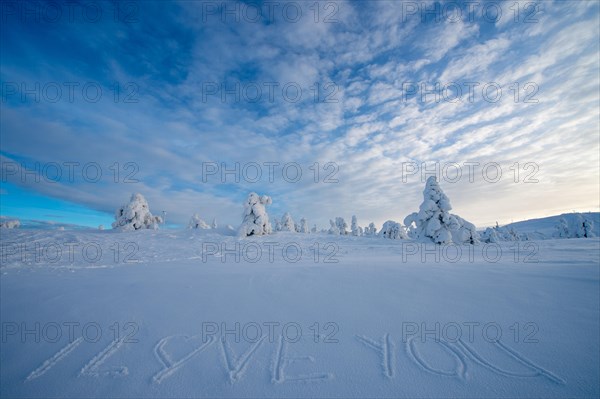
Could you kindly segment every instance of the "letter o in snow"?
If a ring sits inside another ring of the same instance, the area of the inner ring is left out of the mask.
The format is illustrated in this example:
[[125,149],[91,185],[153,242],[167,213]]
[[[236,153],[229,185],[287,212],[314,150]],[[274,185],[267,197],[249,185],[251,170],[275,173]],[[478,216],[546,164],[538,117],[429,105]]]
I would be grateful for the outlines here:
[[[444,260],[450,263],[455,263],[462,258],[462,248],[458,245],[454,243],[450,243],[445,245],[444,244],[442,251],[442,256]],[[448,256],[448,253],[450,248],[451,248],[455,249],[454,253],[456,253],[453,258],[452,256],[452,252],[450,252],[451,256]]]
[[[54,343],[58,342],[62,336],[62,330],[59,324],[55,322],[47,322],[49,323],[45,323],[42,329],[42,335],[43,339],[47,342]],[[54,335],[55,336],[51,337],[48,335],[48,329],[53,327],[54,331]]]
[[[489,322],[484,325],[482,331],[482,335],[485,340],[490,343],[494,343],[499,341],[502,335],[502,330],[499,324],[495,322]],[[494,338],[490,338],[488,331],[490,327],[494,327],[495,333]]]
[[[98,323],[94,322],[87,322],[83,327],[82,331],[82,335],[85,341],[88,342],[94,343],[99,341],[102,335],[102,329],[100,325]],[[93,339],[89,337],[88,333],[88,329],[91,327],[95,328],[95,333],[96,333]]]
[[[301,327],[298,323],[294,322],[289,322],[284,325],[282,331],[283,338],[287,341],[286,342],[294,343],[298,342],[301,338],[302,334],[302,329]],[[291,325],[296,330],[296,334],[293,340],[288,335],[288,329]]]
[[[87,262],[94,263],[98,261],[102,256],[102,251],[101,247],[98,243],[92,242],[85,244],[82,249],[82,253],[84,258]],[[94,247],[95,251],[95,257],[93,258],[89,256],[88,250],[90,247]]]
[[[61,257],[62,255],[62,251],[61,247],[57,244],[55,243],[49,243],[44,246],[43,251],[43,255],[44,259],[50,263],[54,263],[58,261]],[[49,248],[52,247],[56,248],[55,252],[56,256],[52,257],[49,256]]]
[[[299,244],[293,242],[291,243],[287,243],[282,249],[282,255],[285,261],[291,263],[295,263],[299,261],[302,256],[302,249]],[[288,248],[292,246],[296,248],[296,257],[292,258],[288,256]]]
[[[245,244],[242,249],[242,254],[245,261],[251,263],[255,263],[259,261],[262,257],[262,248],[257,243],[253,242],[248,242],[250,243]],[[252,246],[256,248],[256,255],[254,258],[248,256],[248,248]]]
[[[483,249],[482,254],[484,258],[485,261],[491,263],[495,263],[499,261],[502,255],[502,251],[500,246],[496,243],[485,243]],[[495,251],[495,257],[493,258],[489,256],[488,251],[489,247],[493,247]]]
[[[259,341],[262,336],[262,330],[259,324],[255,322],[248,322],[250,323],[245,323],[243,328],[242,331],[242,335],[244,339],[246,342],[255,343]],[[248,336],[248,328],[249,328],[252,327],[255,329],[255,334],[253,338],[252,338]]]
[[[444,324],[444,325],[442,329],[442,338],[449,342],[454,343],[458,342],[462,335],[462,330],[459,324],[455,322],[451,322]],[[455,331],[454,335],[448,335],[448,329],[454,327]]]

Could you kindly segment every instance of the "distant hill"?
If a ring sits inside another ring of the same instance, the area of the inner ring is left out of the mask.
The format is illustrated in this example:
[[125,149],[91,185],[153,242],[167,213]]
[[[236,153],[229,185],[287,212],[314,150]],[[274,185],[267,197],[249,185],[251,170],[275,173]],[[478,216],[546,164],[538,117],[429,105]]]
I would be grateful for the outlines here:
[[516,222],[506,225],[507,228],[513,228],[520,234],[524,233],[530,235],[537,239],[552,238],[560,219],[564,218],[569,226],[576,223],[577,215],[580,215],[585,218],[593,220],[593,228],[594,234],[598,237],[600,237],[600,212],[583,212],[581,213],[569,213],[553,216]]

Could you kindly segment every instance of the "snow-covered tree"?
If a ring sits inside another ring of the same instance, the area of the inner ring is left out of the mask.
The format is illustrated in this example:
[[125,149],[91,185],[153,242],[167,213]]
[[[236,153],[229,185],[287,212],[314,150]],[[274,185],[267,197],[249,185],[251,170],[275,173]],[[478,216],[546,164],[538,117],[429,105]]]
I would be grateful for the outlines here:
[[317,233],[318,229],[317,231],[317,227],[316,224],[314,224],[311,230],[311,233]]
[[497,229],[488,227],[482,234],[481,236],[481,240],[486,243],[497,243],[501,241],[500,238],[497,233]]
[[564,218],[560,218],[556,225],[555,226],[555,231],[553,235],[556,238],[569,238],[569,230],[567,222]]
[[197,213],[192,216],[188,225],[188,229],[210,229],[210,227],[204,220],[200,218],[200,217]]
[[365,228],[364,233],[364,235],[367,236],[376,236],[377,234],[377,228],[376,228],[374,223],[372,222]]
[[98,230],[104,230],[104,226],[102,224],[98,226]]
[[268,215],[266,211],[266,206],[272,203],[271,197],[265,195],[261,196],[253,192],[249,194],[244,206],[243,221],[238,230],[238,234],[243,237],[255,235],[261,235],[270,234],[272,230]]
[[0,222],[0,228],[5,228],[9,229],[18,228],[20,227],[20,221],[17,219],[10,220],[6,219],[2,219]]
[[595,237],[593,230],[593,221],[585,217],[581,213],[577,213],[574,218],[572,231],[571,236],[575,238],[588,238]]
[[282,229],[282,228],[280,220],[276,219],[275,222],[275,231],[281,231]]
[[216,218],[213,218],[212,224],[211,225],[212,229],[217,229],[218,227],[217,223]]
[[595,237],[593,221],[589,219],[585,219],[582,225],[584,233],[584,237],[589,238]]
[[346,235],[348,234],[347,227],[348,229],[348,225],[343,217],[336,217],[335,222],[336,225],[340,235]]
[[[497,243],[503,241],[521,241],[522,237],[513,227],[501,226],[497,225],[492,228],[487,228],[482,234],[480,238],[482,242],[491,243]],[[523,239],[527,239],[526,237]]]
[[395,239],[408,239],[405,228],[401,224],[391,220],[389,220],[384,223],[379,235],[384,238]]
[[435,177],[432,176],[427,179],[425,190],[423,192],[424,200],[420,207],[419,212],[410,214],[405,218],[404,223],[407,226],[414,225],[416,238],[429,240],[438,244],[444,244],[452,242],[452,234],[460,229],[460,224],[456,217],[450,213],[451,207],[448,197],[444,194]]
[[352,216],[351,227],[351,234],[354,236],[361,236],[363,235],[363,231],[362,227],[358,226],[357,219],[355,215]]
[[281,220],[281,231],[290,231],[294,232],[296,231],[295,224],[289,212],[286,212],[283,216]]
[[308,221],[304,218],[303,217],[300,221],[299,227],[297,231],[300,233],[309,233],[309,228],[307,222]]
[[157,229],[159,224],[162,222],[162,218],[153,216],[150,211],[148,203],[142,195],[138,193],[133,193],[129,203],[119,208],[115,213],[115,220],[112,224],[112,229],[125,230]]
[[330,227],[328,231],[329,234],[338,235],[340,234],[340,231],[336,223],[331,219],[330,220]]
[[480,238],[479,234],[476,229],[475,225],[467,221],[456,215],[453,215],[458,222],[460,227],[455,231],[452,232],[452,238],[455,243],[461,243],[474,244],[479,242]]

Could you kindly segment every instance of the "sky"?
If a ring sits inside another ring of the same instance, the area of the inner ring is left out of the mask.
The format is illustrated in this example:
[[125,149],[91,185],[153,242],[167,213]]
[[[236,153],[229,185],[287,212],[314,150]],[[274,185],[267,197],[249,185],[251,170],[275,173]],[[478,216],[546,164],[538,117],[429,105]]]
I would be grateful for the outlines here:
[[251,191],[271,196],[273,204],[266,208],[273,220],[288,210],[295,219],[306,218],[310,226],[329,227],[329,218],[357,216],[360,225],[398,220],[419,209],[426,178],[435,173],[457,214],[481,227],[575,211],[599,211],[600,198],[600,96],[599,3],[595,1],[416,2],[408,1],[310,1],[224,2],[220,1],[26,2],[6,1],[2,3],[0,75],[2,95],[0,107],[1,216],[32,221],[39,226],[71,225],[110,226],[115,210],[137,192],[144,194],[154,214],[166,215],[168,227],[185,226],[193,214],[236,227],[240,223],[244,200]]

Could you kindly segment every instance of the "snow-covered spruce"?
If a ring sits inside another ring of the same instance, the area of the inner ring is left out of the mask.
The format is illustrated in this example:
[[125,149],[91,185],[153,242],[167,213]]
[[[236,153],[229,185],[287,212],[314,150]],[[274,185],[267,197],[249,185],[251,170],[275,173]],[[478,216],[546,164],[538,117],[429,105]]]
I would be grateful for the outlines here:
[[0,228],[9,228],[7,229],[19,228],[20,226],[20,221],[16,219],[11,220],[7,220],[3,219],[4,220],[0,221]]
[[590,238],[595,237],[593,230],[593,221],[585,217],[581,213],[577,213],[575,217],[574,223],[575,225],[573,229],[574,230],[573,235],[577,238]]
[[213,220],[211,226],[212,229],[217,229],[218,227],[217,223],[216,218],[213,218]]
[[527,239],[526,235],[522,236],[512,227],[509,228],[505,226],[501,227],[497,225],[492,228],[487,228],[481,235],[481,241],[488,243],[497,243],[503,241],[519,241]]
[[317,227],[316,224],[314,224],[311,230],[311,233],[317,233],[318,229],[317,231]]
[[480,242],[480,237],[475,225],[467,221],[456,215],[451,215],[456,218],[460,226],[458,230],[452,232],[453,241],[456,243],[463,243],[474,244]]
[[200,218],[200,217],[197,213],[192,216],[188,225],[189,230],[190,229],[209,229],[211,228],[204,220]]
[[351,234],[354,236],[361,236],[363,235],[363,231],[362,227],[358,226],[357,219],[355,215],[352,216],[351,227]]
[[288,231],[295,232],[296,230],[295,223],[289,212],[286,212],[283,216],[281,220],[281,231]]
[[310,233],[307,221],[305,218],[302,218],[297,226],[297,232],[302,233]]
[[424,201],[420,206],[419,211],[408,215],[404,220],[404,224],[411,229],[411,233],[416,239],[430,241],[439,244],[445,244],[453,242],[461,243],[466,242],[466,243],[475,242],[476,232],[471,224],[462,226],[467,223],[465,220],[450,213],[451,207],[449,199],[444,193],[438,183],[435,177],[432,176],[427,179],[425,190],[423,191]]
[[339,235],[340,233],[340,231],[337,225],[334,221],[335,220],[330,219],[330,227],[328,231],[329,234],[335,235]]
[[556,225],[555,226],[555,231],[553,235],[556,238],[569,238],[569,228],[567,222],[564,218],[560,218]]
[[408,237],[405,228],[401,224],[391,220],[389,220],[384,223],[382,228],[379,234],[382,238],[395,239],[407,239]]
[[336,217],[335,222],[337,228],[340,235],[346,235],[348,234],[347,227],[348,229],[348,225],[347,223],[343,217]]
[[243,237],[255,235],[263,235],[270,234],[272,230],[268,215],[266,211],[266,206],[272,203],[271,197],[265,195],[261,196],[253,192],[249,194],[244,206],[243,221],[238,230],[238,235]]
[[112,224],[112,229],[125,230],[157,229],[159,224],[162,223],[162,218],[158,216],[153,216],[150,211],[148,203],[141,193],[133,193],[128,204],[124,205],[117,210],[115,214],[115,220]]
[[578,212],[573,214],[569,215],[569,222],[563,216],[558,222],[555,227],[554,238],[590,238],[595,237],[593,221]]
[[372,221],[364,230],[364,235],[367,236],[376,236],[377,234],[377,228],[376,228],[374,223]]

